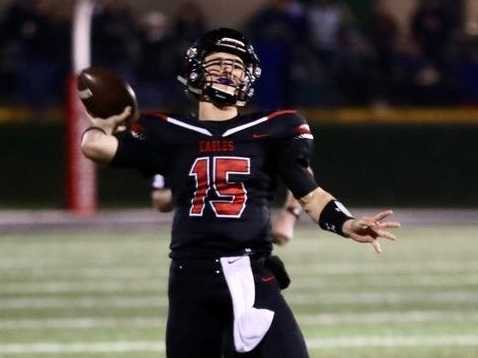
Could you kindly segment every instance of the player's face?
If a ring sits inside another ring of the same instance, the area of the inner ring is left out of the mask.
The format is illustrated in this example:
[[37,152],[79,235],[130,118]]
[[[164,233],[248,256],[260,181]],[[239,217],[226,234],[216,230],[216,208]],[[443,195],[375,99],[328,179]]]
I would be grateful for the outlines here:
[[212,83],[212,87],[227,93],[234,94],[237,88],[244,79],[245,73],[245,68],[244,63],[241,58],[235,55],[223,52],[216,52],[205,57],[204,66],[207,74],[206,77],[207,82]]

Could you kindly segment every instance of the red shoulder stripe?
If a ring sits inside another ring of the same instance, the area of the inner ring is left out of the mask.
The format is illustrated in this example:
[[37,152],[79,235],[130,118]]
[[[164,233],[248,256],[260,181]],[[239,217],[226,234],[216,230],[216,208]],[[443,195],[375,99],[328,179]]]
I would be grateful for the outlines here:
[[295,114],[298,112],[295,110],[279,110],[274,112],[273,112],[267,116],[269,120],[282,115],[289,114]]
[[142,114],[149,116],[156,117],[158,117],[157,118],[165,121],[167,120],[167,116],[165,114],[158,112],[146,112]]

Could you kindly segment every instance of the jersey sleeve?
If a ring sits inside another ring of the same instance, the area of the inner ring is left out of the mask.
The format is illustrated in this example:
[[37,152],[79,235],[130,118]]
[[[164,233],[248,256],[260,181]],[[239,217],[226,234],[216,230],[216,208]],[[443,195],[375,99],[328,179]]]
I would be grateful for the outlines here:
[[154,133],[149,127],[150,125],[146,119],[140,119],[133,127],[130,131],[120,133],[116,136],[119,142],[117,150],[110,165],[119,168],[126,168],[137,169],[145,176],[152,176],[158,173],[163,174],[166,169],[166,155],[161,150],[160,141],[156,138],[152,138]]
[[300,198],[306,195],[318,187],[313,174],[308,170],[313,148],[313,136],[307,123],[303,117],[293,113],[285,115],[283,118],[274,119],[280,122],[275,131],[275,144],[274,153],[277,170],[281,178],[296,198]]

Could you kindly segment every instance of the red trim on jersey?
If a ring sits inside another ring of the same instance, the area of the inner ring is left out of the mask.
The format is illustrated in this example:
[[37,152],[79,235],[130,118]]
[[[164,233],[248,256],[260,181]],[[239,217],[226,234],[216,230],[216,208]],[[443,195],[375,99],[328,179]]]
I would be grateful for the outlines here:
[[305,134],[311,134],[310,128],[308,124],[301,124],[295,128],[295,130],[298,135]]
[[279,110],[274,112],[273,112],[267,116],[269,120],[282,115],[287,114],[296,114],[297,112],[297,110]]
[[144,115],[156,117],[162,120],[167,121],[168,116],[162,113],[158,112],[146,112],[142,114]]
[[144,131],[144,129],[142,125],[138,122],[134,122],[131,127],[131,131],[135,132],[139,134],[142,134]]

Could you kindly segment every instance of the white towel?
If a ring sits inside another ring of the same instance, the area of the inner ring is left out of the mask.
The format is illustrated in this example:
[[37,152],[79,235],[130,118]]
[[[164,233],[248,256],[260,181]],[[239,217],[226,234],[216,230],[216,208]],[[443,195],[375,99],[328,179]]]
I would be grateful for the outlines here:
[[236,351],[242,353],[251,351],[259,344],[271,326],[274,315],[273,311],[266,309],[257,309],[253,307],[255,300],[255,285],[249,256],[239,256],[237,257],[223,257],[220,259],[224,274],[232,299],[234,317],[233,330],[234,343]]

